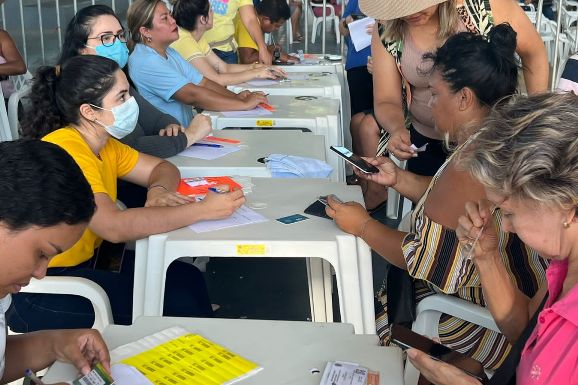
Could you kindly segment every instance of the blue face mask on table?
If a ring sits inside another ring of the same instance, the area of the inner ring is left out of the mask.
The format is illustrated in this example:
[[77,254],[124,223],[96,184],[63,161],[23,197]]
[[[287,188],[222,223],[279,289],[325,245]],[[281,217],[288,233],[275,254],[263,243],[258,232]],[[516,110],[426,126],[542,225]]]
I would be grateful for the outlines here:
[[129,55],[129,51],[125,42],[122,42],[117,38],[114,43],[110,46],[106,46],[102,45],[95,47],[86,46],[95,49],[97,55],[108,58],[115,61],[121,69],[125,67],[128,61]]
[[121,139],[133,132],[136,126],[139,114],[139,107],[135,98],[132,96],[122,104],[110,109],[100,107],[90,104],[91,106],[102,110],[111,111],[114,117],[114,121],[111,125],[107,126],[96,120],[95,121],[99,124],[112,136],[117,139]]

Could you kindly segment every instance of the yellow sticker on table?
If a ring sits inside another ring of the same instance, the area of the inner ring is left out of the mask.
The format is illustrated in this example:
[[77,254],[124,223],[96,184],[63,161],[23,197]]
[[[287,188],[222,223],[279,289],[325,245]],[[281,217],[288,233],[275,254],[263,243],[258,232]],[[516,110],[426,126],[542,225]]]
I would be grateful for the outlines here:
[[265,255],[266,253],[266,245],[262,244],[238,244],[236,247],[236,251],[237,255],[243,256],[244,255],[254,255],[252,256],[261,255]]
[[270,127],[274,126],[274,120],[269,120],[263,119],[265,120],[257,120],[256,122],[256,126],[259,127]]

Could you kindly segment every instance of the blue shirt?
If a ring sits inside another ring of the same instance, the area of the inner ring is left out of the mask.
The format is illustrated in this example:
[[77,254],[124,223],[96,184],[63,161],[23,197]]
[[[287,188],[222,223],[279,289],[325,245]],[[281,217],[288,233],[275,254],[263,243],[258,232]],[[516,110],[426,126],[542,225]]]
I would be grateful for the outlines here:
[[153,49],[143,44],[137,44],[129,58],[129,73],[140,94],[159,110],[176,118],[182,126],[187,127],[194,116],[192,107],[175,100],[172,96],[180,89],[190,83],[198,86],[204,77],[189,63],[179,55],[177,51],[169,47],[166,52],[167,58],[163,57]]
[[[345,68],[346,70],[357,67],[367,66],[367,60],[368,56],[371,56],[371,46],[369,46],[360,51],[356,51],[353,43],[349,35],[346,39],[348,51],[347,49],[346,65]],[[362,14],[358,4],[358,0],[350,0],[347,5],[343,13],[343,19],[353,14]]]

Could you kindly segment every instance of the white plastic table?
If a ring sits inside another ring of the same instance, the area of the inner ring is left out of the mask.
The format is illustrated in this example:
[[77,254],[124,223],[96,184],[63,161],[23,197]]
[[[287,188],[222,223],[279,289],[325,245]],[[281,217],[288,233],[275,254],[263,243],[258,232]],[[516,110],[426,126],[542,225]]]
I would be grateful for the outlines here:
[[308,220],[288,225],[284,225],[274,219],[300,213],[320,195],[335,194],[343,200],[364,202],[359,186],[352,186],[320,179],[286,179],[252,178],[253,192],[247,195],[247,204],[249,208],[256,203],[265,203],[266,207],[258,211],[270,220],[266,222],[197,234],[187,227],[137,241],[136,247],[133,307],[133,320],[141,315],[154,316],[162,314],[166,272],[170,263],[181,257],[209,256],[214,257],[292,257],[309,258],[308,275],[312,321],[332,321],[332,286],[321,260],[329,262],[335,270],[342,322],[353,324],[357,333],[375,334],[375,326],[373,298],[371,250],[364,241],[341,231],[331,220],[310,216]]
[[256,127],[277,129],[282,128],[304,128],[316,135],[324,135],[326,147],[325,151],[327,162],[334,168],[333,179],[345,181],[345,170],[344,161],[338,157],[329,149],[330,145],[343,145],[343,130],[340,123],[339,112],[339,100],[317,97],[303,97],[270,95],[269,102],[276,110],[271,115],[265,116],[226,117],[221,112],[209,111],[202,112],[211,118],[213,129],[218,130],[233,127]]
[[[242,381],[245,385],[266,385],[275,384],[296,385],[318,385],[326,362],[335,360],[354,362],[380,372],[380,385],[403,385],[403,367],[402,354],[399,348],[377,346],[378,340],[376,336],[362,335],[354,335],[352,325],[285,321],[273,321],[230,319],[211,319],[159,317],[141,317],[131,326],[110,325],[102,334],[110,349],[123,345],[172,326],[181,326],[193,332],[198,333],[232,351],[256,362],[264,368],[259,373]],[[43,380],[47,383],[70,381],[76,377],[77,372],[72,365],[57,362],[48,371]],[[311,369],[319,369],[322,373],[312,374]]]
[[273,130],[227,130],[225,131],[215,131],[213,136],[240,140],[241,150],[214,160],[205,160],[181,156],[177,155],[167,159],[179,168],[182,177],[214,176],[227,175],[236,175],[256,177],[272,177],[265,164],[258,162],[258,159],[275,153],[301,156],[326,161],[324,136],[290,130],[277,131]]

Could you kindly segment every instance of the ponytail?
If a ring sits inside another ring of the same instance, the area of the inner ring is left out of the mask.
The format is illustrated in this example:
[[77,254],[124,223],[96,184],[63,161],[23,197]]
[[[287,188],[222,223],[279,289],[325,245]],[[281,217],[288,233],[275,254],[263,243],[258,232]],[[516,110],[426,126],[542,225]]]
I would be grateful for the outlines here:
[[37,71],[30,94],[30,104],[22,122],[23,136],[30,138],[41,138],[53,131],[71,124],[80,124],[80,105],[87,103],[101,107],[103,98],[112,88],[116,82],[115,72],[120,68],[115,61],[104,57],[92,55],[82,55],[70,58],[62,67],[42,67]]

